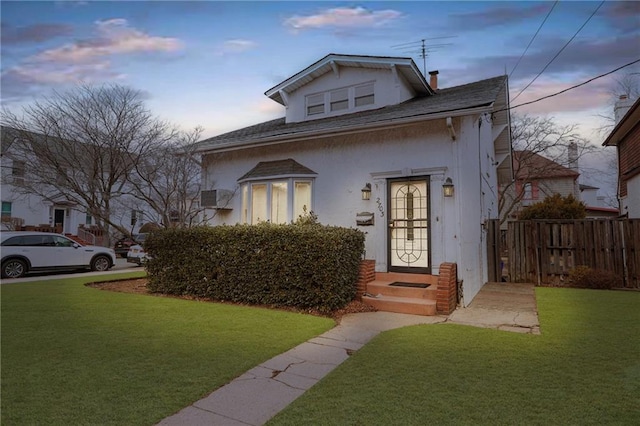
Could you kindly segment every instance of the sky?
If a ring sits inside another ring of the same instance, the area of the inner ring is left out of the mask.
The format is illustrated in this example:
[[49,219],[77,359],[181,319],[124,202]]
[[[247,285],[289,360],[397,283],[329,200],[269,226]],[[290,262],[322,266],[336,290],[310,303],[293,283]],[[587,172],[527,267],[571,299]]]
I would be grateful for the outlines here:
[[[334,1],[247,2],[243,1],[48,1],[0,1],[1,39],[0,103],[13,111],[55,91],[63,91],[79,83],[118,83],[141,91],[151,112],[188,130],[201,126],[205,138],[285,115],[283,107],[265,96],[265,91],[330,53],[382,56],[412,57],[421,71],[425,67],[420,48],[423,39],[427,49],[426,70],[439,70],[439,88],[459,85],[508,73],[512,107],[550,95],[640,59],[640,1],[491,1],[338,2]],[[562,125],[577,125],[581,135],[599,146],[605,137],[595,130],[604,124],[601,115],[612,116],[615,82],[626,74],[640,76],[640,62],[580,87],[542,101],[516,108],[514,112],[550,117]],[[603,182],[583,182],[602,187]]]

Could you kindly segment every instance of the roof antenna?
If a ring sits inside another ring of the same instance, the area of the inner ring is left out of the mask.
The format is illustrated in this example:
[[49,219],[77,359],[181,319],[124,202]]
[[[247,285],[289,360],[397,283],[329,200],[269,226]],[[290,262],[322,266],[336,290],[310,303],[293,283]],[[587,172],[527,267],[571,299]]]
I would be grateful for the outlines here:
[[429,53],[439,48],[440,48],[452,45],[454,43],[447,43],[433,44],[427,45],[427,40],[445,39],[458,37],[456,36],[442,36],[440,37],[424,38],[418,41],[411,42],[390,46],[393,48],[401,50],[406,53],[417,54],[423,61],[423,75],[426,78],[427,73],[426,68],[426,59]]

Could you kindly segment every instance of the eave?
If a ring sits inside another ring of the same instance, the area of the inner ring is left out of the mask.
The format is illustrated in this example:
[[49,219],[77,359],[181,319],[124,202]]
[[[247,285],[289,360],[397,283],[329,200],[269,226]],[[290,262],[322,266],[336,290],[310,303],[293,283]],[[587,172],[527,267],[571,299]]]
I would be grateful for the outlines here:
[[244,141],[236,141],[225,144],[219,144],[215,146],[204,146],[196,151],[204,154],[234,151],[259,146],[266,146],[308,140],[332,136],[332,137],[387,129],[410,125],[422,121],[444,119],[448,117],[457,117],[475,114],[488,113],[492,111],[493,107],[493,102],[491,104],[451,111],[444,111],[428,114],[424,114],[401,118],[388,120],[384,120],[364,125],[360,124],[356,125],[339,127],[333,130],[314,130],[282,135],[278,135],[260,138],[249,138]]
[[282,105],[286,105],[286,95],[292,92],[329,72],[339,73],[340,67],[348,67],[378,69],[387,69],[402,75],[418,95],[429,95],[434,93],[412,58],[367,56],[330,54],[266,91],[265,95]]
[[636,126],[640,123],[640,98],[639,98],[621,120],[617,124],[603,143],[603,146],[617,146],[629,133]]

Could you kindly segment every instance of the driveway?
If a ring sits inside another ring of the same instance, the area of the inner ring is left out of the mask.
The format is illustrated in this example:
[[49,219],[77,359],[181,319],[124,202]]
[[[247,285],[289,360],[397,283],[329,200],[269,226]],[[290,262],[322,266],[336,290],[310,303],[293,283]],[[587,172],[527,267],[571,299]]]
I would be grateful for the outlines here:
[[10,279],[4,279],[0,280],[0,284],[6,284],[26,282],[37,281],[45,279],[57,279],[70,277],[87,276],[94,276],[107,275],[124,272],[141,270],[143,269],[135,264],[127,263],[127,260],[122,258],[117,258],[114,267],[105,272],[100,272],[82,271],[69,273],[68,271],[60,272],[51,272],[30,274],[24,278]]

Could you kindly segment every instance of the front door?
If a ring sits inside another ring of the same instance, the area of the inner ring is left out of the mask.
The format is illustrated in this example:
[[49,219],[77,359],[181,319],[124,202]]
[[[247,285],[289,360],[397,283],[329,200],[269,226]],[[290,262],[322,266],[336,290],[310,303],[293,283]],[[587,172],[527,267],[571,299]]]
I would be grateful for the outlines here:
[[64,233],[64,228],[65,210],[63,209],[55,209],[54,212],[54,226],[60,233]]
[[429,179],[427,177],[414,179],[390,180],[388,185],[389,191],[388,197],[389,203],[388,243],[389,263],[389,271],[394,272],[431,273],[430,256],[429,205]]

